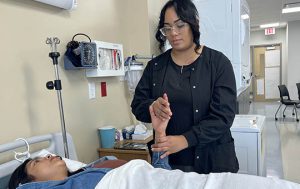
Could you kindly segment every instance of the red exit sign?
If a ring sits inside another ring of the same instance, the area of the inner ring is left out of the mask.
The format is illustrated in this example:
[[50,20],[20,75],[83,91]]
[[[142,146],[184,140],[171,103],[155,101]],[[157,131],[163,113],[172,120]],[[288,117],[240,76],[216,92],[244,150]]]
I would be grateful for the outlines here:
[[275,28],[273,27],[271,28],[265,28],[265,35],[274,35],[275,33]]

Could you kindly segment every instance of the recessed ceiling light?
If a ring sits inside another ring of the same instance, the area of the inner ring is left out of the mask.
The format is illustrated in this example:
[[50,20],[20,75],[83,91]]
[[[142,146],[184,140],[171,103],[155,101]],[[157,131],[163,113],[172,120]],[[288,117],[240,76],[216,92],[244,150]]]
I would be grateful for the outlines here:
[[300,2],[294,2],[296,3],[291,3],[285,4],[283,10],[282,8],[282,13],[289,13],[296,12],[300,12]]
[[282,13],[289,13],[296,12],[300,12],[300,7],[295,7],[291,8],[284,8],[282,9]]
[[270,24],[266,24],[260,25],[260,28],[264,28],[277,27],[279,26],[279,23],[268,23]]

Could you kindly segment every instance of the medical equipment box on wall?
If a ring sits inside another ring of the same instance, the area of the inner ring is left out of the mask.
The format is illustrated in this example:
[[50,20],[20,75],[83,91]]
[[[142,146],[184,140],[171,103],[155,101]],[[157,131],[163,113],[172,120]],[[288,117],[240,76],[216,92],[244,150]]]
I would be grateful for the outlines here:
[[231,128],[231,132],[235,142],[235,149],[236,153],[239,163],[239,173],[246,174],[265,176],[266,172],[264,164],[265,148],[265,143],[263,135],[264,134],[263,130],[264,128],[265,116],[259,115],[236,115],[233,124]]
[[101,77],[120,76],[124,76],[125,74],[124,66],[123,47],[121,44],[110,43],[101,41],[92,41],[97,44],[96,45],[97,51],[97,64],[98,64],[96,69],[87,69],[86,72],[86,77]]
[[250,47],[249,43],[250,29],[250,22],[249,18],[250,14],[249,7],[246,0],[193,0],[194,3],[199,13],[200,21],[200,30],[201,34],[200,38],[200,42],[207,46],[222,52],[227,56],[232,63],[236,79],[237,89],[244,87],[250,83],[251,74],[250,61]]

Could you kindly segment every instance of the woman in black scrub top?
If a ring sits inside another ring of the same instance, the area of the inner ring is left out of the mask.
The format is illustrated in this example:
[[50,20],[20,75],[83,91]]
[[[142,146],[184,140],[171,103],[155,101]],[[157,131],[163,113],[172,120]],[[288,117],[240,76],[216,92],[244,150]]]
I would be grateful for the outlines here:
[[153,59],[148,63],[144,71],[143,75],[136,88],[134,98],[131,105],[133,113],[138,120],[145,122],[151,122],[149,111],[149,106],[152,105],[154,114],[162,119],[169,119],[165,137],[155,138],[155,143],[150,147],[154,151],[162,152],[162,157],[169,156],[169,163],[173,169],[180,169],[186,172],[192,171],[206,174],[212,172],[237,172],[239,167],[235,152],[234,143],[230,130],[236,111],[236,88],[234,72],[230,61],[225,55],[220,52],[200,44],[199,19],[197,9],[191,0],[170,0],[162,7],[156,38],[159,43],[159,47],[161,51],[167,39],[172,48]]

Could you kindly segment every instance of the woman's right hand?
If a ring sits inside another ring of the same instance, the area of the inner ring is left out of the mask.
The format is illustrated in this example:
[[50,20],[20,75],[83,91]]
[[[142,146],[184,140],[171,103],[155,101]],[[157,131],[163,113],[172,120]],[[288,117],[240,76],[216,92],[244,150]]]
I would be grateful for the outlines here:
[[156,143],[151,146],[152,151],[155,152],[164,152],[163,155],[159,156],[162,158],[166,157],[171,154],[178,152],[184,149],[188,148],[188,143],[186,139],[183,135],[178,135],[172,136],[168,135],[170,136],[165,136],[158,138],[155,139]]
[[163,97],[160,97],[152,103],[153,110],[156,116],[162,120],[168,119],[168,121],[171,117],[172,116],[172,112],[170,108],[170,104],[166,93],[164,93]]

